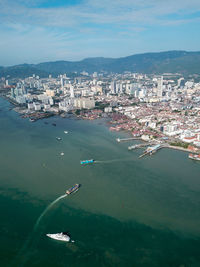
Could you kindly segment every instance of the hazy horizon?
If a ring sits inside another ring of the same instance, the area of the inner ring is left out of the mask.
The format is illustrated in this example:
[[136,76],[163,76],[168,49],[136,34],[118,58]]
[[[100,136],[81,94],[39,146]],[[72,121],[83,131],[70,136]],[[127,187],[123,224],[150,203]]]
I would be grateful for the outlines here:
[[194,50],[195,51],[177,50],[167,50],[163,51],[156,51],[154,52],[150,51],[141,53],[137,53],[129,55],[126,55],[122,57],[108,57],[100,56],[88,57],[82,58],[75,60],[61,59],[49,60],[47,59],[46,61],[30,62],[24,62],[11,65],[0,65],[2,67],[9,67],[26,64],[30,65],[31,64],[35,65],[36,64],[51,62],[57,62],[61,61],[72,62],[80,62],[87,59],[98,58],[107,58],[114,59],[123,58],[131,56],[138,55],[158,53],[173,52],[178,51],[196,53],[200,52],[200,51]]

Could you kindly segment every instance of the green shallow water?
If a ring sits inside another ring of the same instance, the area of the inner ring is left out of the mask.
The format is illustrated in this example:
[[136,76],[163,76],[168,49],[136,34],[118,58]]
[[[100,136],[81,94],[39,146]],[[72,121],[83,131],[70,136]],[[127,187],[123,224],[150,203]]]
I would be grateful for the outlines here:
[[[111,133],[103,120],[93,121],[85,121],[68,118],[53,117],[45,120],[33,123],[21,118],[13,111],[9,111],[10,105],[7,101],[0,99],[0,194],[1,215],[0,226],[1,231],[0,254],[2,266],[160,266],[200,266],[200,163],[188,160],[187,154],[177,151],[163,150],[151,157],[137,159],[142,150],[128,152],[127,147],[130,143],[117,143],[114,138],[127,136],[126,133]],[[41,214],[50,203],[60,196],[75,183],[83,184],[78,193],[60,200],[41,219],[37,227],[33,232],[34,225]],[[68,230],[76,243],[63,243],[46,238],[45,233],[54,233]],[[95,158],[98,162],[84,167],[80,165],[80,160]],[[62,141],[58,142],[55,137],[62,137]],[[70,134],[64,134],[64,130],[68,130]],[[64,157],[59,156],[61,152],[65,153]],[[56,127],[52,126],[52,122],[56,122]]]

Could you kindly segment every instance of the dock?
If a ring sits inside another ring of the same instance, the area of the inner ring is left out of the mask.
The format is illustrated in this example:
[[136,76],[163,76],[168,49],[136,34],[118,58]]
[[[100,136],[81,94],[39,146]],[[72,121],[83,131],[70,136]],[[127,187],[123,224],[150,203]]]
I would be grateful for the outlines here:
[[159,144],[152,147],[148,147],[143,154],[138,157],[141,158],[145,156],[146,155],[151,155],[158,151],[159,149],[163,148],[167,148],[181,151],[189,153],[200,153],[200,150],[197,152],[192,151],[186,148],[176,146],[172,146],[166,143],[162,144]]
[[163,145],[157,144],[158,145],[151,146],[147,148],[143,154],[138,157],[141,158],[145,156],[146,155],[151,155],[158,151],[159,149],[163,148]]
[[143,143],[134,145],[128,147],[128,150],[131,150],[140,148],[145,147],[149,145],[155,145],[155,143]]
[[139,140],[141,139],[137,137],[134,137],[130,138],[125,138],[119,139],[121,138],[116,138],[116,141],[119,142],[125,142],[133,140]]

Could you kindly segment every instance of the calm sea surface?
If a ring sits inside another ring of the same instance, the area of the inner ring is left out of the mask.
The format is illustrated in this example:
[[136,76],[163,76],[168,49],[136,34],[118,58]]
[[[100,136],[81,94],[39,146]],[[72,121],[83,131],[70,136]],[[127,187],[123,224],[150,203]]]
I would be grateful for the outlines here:
[[[74,118],[65,118],[55,117],[31,123],[10,109],[11,105],[5,100],[0,98],[0,205],[1,209],[0,230],[0,260],[1,266],[39,266],[43,267],[76,266],[102,266],[187,267],[200,267],[200,163],[189,160],[186,153],[168,150],[162,150],[150,157],[138,159],[141,149],[129,152],[126,147],[134,142],[124,143],[115,142],[116,137],[127,137],[126,133],[111,133],[103,120],[91,121],[78,120]],[[57,233],[63,231],[69,231],[75,243],[64,243],[47,238],[45,233]],[[75,183],[83,185],[76,194],[63,198],[43,213],[49,204],[60,196]],[[80,166],[80,160],[91,158],[98,160],[94,165]],[[57,141],[55,137],[61,137],[62,141]],[[60,152],[64,152],[64,156],[60,156]],[[64,130],[70,131],[64,135]],[[51,124],[56,122],[56,127]]]

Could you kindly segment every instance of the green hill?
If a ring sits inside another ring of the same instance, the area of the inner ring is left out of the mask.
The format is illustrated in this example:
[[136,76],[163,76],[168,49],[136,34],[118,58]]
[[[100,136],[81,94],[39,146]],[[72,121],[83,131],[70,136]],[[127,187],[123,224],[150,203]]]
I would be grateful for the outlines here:
[[103,71],[121,73],[127,71],[151,74],[174,73],[180,73],[184,75],[195,74],[200,74],[200,52],[174,51],[166,51],[168,52],[150,53],[138,54],[126,57],[118,58],[105,58],[101,57],[93,58],[87,58],[83,60],[74,62],[70,61],[62,61],[48,62],[37,64],[28,64],[18,65],[10,67],[4,67],[0,68],[0,77],[4,77],[8,76],[15,77],[26,77],[32,75],[33,73],[41,77],[45,77],[49,74],[55,75],[67,73],[78,72],[86,71],[90,73],[97,71],[98,72]]

